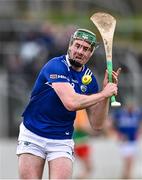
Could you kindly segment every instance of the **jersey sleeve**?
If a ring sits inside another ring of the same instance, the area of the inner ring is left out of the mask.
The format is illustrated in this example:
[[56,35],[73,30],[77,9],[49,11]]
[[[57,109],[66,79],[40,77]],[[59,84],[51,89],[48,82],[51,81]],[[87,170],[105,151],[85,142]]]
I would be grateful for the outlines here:
[[99,91],[99,86],[97,81],[95,77],[95,76],[91,79],[93,79],[93,86],[92,90],[93,88],[93,93],[98,93]]
[[59,82],[69,82],[69,76],[68,69],[65,63],[57,59],[53,60],[52,60],[47,63],[44,69],[44,75],[48,83]]

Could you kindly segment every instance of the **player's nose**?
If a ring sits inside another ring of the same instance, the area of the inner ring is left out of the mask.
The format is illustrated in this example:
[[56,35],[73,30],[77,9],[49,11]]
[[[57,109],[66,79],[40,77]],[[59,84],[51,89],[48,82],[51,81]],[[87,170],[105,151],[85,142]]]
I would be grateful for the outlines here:
[[78,50],[78,52],[81,56],[83,53],[83,48],[81,46]]

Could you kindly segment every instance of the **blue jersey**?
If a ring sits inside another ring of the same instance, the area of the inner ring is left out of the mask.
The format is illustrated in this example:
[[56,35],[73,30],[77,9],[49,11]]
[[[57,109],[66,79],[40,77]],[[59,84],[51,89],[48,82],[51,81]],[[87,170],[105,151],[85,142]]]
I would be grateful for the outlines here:
[[131,111],[129,111],[125,109],[120,109],[114,112],[113,116],[115,127],[120,135],[121,135],[126,139],[129,141],[133,141],[136,140],[137,136],[138,130],[139,129],[142,118],[142,115],[140,110],[139,109],[135,109]]
[[[69,83],[73,86],[75,91],[80,94],[85,94],[87,95],[99,92],[98,91],[98,85],[95,77],[92,73],[90,69],[84,66],[81,72],[78,72],[72,69],[68,60],[67,56],[59,56],[61,57],[56,57],[47,62],[43,67],[40,72],[33,88],[31,96],[30,101],[23,113],[23,122],[26,128],[38,135],[44,137],[52,139],[71,139],[74,130],[73,126],[76,113],[75,111],[70,111],[66,109],[60,99],[55,92],[51,85],[52,83],[61,82]],[[82,85],[82,77],[85,73],[87,74],[91,74],[92,78],[92,82],[87,85]]]

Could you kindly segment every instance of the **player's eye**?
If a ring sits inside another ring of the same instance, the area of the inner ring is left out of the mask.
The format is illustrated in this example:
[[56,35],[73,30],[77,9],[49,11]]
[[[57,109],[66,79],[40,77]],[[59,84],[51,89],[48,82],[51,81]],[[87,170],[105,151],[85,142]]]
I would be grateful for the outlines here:
[[82,49],[86,52],[87,51],[91,51],[91,48],[89,47],[85,47]]
[[87,47],[84,47],[83,50],[86,51],[90,48]]
[[75,46],[77,49],[81,47],[80,46],[79,44],[75,44]]

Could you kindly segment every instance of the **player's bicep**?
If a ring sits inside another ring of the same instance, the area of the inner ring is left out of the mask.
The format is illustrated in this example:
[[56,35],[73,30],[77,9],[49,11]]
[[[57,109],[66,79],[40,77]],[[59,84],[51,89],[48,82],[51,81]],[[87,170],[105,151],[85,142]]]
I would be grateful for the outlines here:
[[64,105],[68,110],[71,110],[73,106],[74,100],[76,96],[76,94],[73,88],[70,83],[60,82],[54,82],[53,84],[52,82],[52,87],[55,91],[58,96]]

